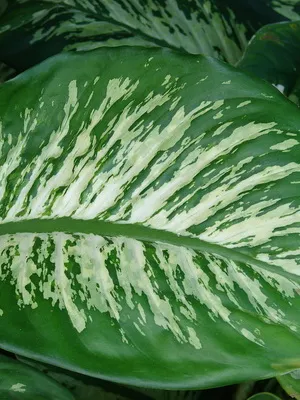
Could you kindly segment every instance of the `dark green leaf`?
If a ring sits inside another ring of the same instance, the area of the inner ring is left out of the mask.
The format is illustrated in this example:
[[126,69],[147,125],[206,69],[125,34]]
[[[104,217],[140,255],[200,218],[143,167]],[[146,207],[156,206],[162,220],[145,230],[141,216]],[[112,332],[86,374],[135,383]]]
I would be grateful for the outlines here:
[[74,398],[70,392],[65,388],[52,379],[32,368],[22,363],[7,357],[0,355],[0,396],[1,400],[74,400]]
[[15,71],[11,68],[9,67],[5,64],[0,62],[0,84],[11,78],[15,75]]
[[281,400],[280,398],[270,393],[259,393],[249,398],[248,400]]
[[40,363],[34,361],[23,357],[17,357],[21,361],[38,369],[52,378],[56,380],[71,391],[77,400],[152,400],[194,400],[203,399],[201,391],[168,391],[153,389],[134,388],[105,381],[89,377],[76,373]]
[[300,21],[292,22],[268,25],[259,30],[252,40],[244,56],[239,65],[243,69],[277,86],[286,96],[290,96],[291,100],[300,105],[299,100],[300,55]]
[[39,1],[24,3],[11,8],[1,19],[2,25],[0,28],[0,47],[2,60],[19,71],[24,70],[40,62],[48,57],[63,51],[77,51],[90,50],[100,47],[107,46],[111,47],[128,45],[145,46],[155,46],[154,44],[136,36],[134,33],[130,32],[125,28],[104,20],[100,13],[95,16],[89,13],[68,7],[61,4],[52,4]]

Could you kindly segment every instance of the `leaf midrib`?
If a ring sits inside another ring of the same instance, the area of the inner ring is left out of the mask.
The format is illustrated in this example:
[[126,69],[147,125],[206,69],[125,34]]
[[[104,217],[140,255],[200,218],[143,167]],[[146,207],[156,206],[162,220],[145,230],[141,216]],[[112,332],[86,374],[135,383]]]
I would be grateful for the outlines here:
[[47,233],[62,232],[68,234],[90,234],[99,235],[105,237],[124,237],[152,243],[159,242],[192,249],[210,253],[238,262],[253,265],[291,279],[295,280],[300,283],[300,276],[292,274],[278,267],[256,259],[255,258],[240,252],[235,249],[231,249],[223,246],[205,241],[195,237],[188,237],[160,229],[156,229],[139,224],[117,223],[98,220],[88,220],[76,219],[68,217],[51,219],[31,219],[18,221],[14,222],[0,223],[0,237],[4,235],[12,235],[20,233]]

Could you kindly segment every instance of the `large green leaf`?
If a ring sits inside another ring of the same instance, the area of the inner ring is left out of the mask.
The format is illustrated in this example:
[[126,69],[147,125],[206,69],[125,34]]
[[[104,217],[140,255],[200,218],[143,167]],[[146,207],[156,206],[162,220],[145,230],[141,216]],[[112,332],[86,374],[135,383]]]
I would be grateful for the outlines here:
[[151,46],[158,45],[179,49],[185,52],[196,54],[200,53],[220,58],[234,64],[241,58],[248,41],[258,28],[268,23],[281,21],[298,13],[295,3],[283,1],[256,0],[252,2],[237,0],[198,0],[187,2],[168,0],[163,1],[115,0],[11,0],[5,15],[1,18],[0,39],[0,48],[1,60],[19,70],[25,69],[56,53],[67,50],[89,49],[102,46],[135,45]]
[[70,392],[65,388],[52,379],[24,364],[7,357],[0,355],[0,396],[1,400],[74,400],[74,398]]
[[134,385],[176,389],[212,387],[284,373],[300,366],[299,327],[300,286],[299,267],[300,221],[299,204],[300,160],[298,139],[300,124],[299,110],[274,88],[210,58],[179,54],[164,50],[118,49],[100,49],[86,54],[64,54],[40,65],[0,86],[1,141],[0,194],[0,310],[0,343],[3,348],[31,358],[94,376]]

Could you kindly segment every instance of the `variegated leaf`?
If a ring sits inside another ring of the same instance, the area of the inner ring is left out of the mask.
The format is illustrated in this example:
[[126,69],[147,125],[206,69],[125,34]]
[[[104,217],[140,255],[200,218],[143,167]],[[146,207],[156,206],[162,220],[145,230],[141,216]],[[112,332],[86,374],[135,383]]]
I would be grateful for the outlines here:
[[0,355],[0,396],[1,400],[75,400],[73,396],[69,391],[54,380],[48,377],[34,369],[22,363],[7,357]]
[[300,116],[297,108],[272,87],[211,59],[174,53],[164,50],[139,50],[121,48],[99,50],[83,55],[65,54],[48,61],[0,86],[1,143],[0,170],[0,341],[2,348],[42,361],[94,376],[134,385],[162,388],[202,388],[276,375],[300,367],[298,306],[300,286],[299,260],[300,228],[299,195],[300,173],[299,144]]
[[241,57],[248,41],[258,28],[268,23],[282,21],[296,12],[296,5],[287,5],[286,1],[256,0],[252,2],[237,0],[199,0],[186,2],[169,0],[164,1],[116,0],[46,0],[42,1],[28,0],[11,0],[10,6],[1,21],[0,36],[1,59],[18,70],[25,69],[58,52],[68,50],[89,49],[104,46],[133,45],[146,46],[161,46],[175,48],[193,54],[204,54],[220,58],[234,65]]
[[288,19],[293,21],[298,20],[300,19],[300,1],[298,0],[265,0],[270,3],[272,7],[275,11]]
[[[104,0],[91,0],[82,5],[96,14],[99,9],[105,15],[116,23],[121,24],[165,46],[177,48],[192,54],[204,54],[222,58],[231,63],[235,63],[241,56],[247,42],[246,31],[246,26],[236,20],[236,16],[232,10],[214,0],[199,0],[194,2],[170,1],[160,2],[132,0],[127,1],[119,0],[108,1]],[[80,5],[80,1],[72,0],[71,4],[75,7]]]
[[[108,15],[114,22],[123,24],[133,30],[144,33],[149,37],[164,41],[171,47],[179,48],[193,54],[204,54],[223,59],[232,64],[238,62],[250,38],[258,29],[266,24],[280,21],[290,18],[294,19],[295,13],[299,19],[298,13],[300,2],[295,0],[255,0],[251,1],[239,0],[199,0],[187,2],[168,0],[163,2],[148,0],[144,1],[136,0],[88,0],[81,6],[94,11],[101,5],[101,12]],[[67,4],[77,5],[82,4],[80,0],[66,0]],[[45,0],[57,2],[59,0]]]
[[79,9],[74,9],[61,4],[52,4],[41,2],[31,2],[25,3],[21,5],[12,6],[1,19],[0,34],[0,41],[1,59],[18,70],[24,70],[40,62],[46,58],[63,51],[75,51],[92,50],[99,47],[107,46],[111,47],[128,45],[133,46],[149,46],[154,47],[155,45],[129,31],[125,28],[104,20],[100,13],[96,17]]

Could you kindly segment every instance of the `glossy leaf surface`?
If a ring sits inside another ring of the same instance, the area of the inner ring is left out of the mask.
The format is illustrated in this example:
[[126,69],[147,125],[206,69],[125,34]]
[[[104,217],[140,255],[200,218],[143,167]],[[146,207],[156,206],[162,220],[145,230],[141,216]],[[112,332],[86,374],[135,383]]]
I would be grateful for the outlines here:
[[273,24],[266,26],[259,30],[252,40],[243,58],[239,64],[239,67],[273,84],[282,92],[300,106],[299,97],[300,59],[300,21],[293,22]]
[[0,86],[1,141],[0,196],[0,310],[0,343],[3,348],[25,356],[97,377],[133,385],[176,389],[208,387],[276,375],[300,366],[299,335],[299,189],[300,175],[299,136],[300,118],[298,109],[273,88],[215,60],[179,54],[164,50],[101,49],[84,55],[60,55]]
[[1,400],[76,400],[69,391],[54,380],[48,377],[34,369],[22,363],[1,355],[0,356],[0,396]]

